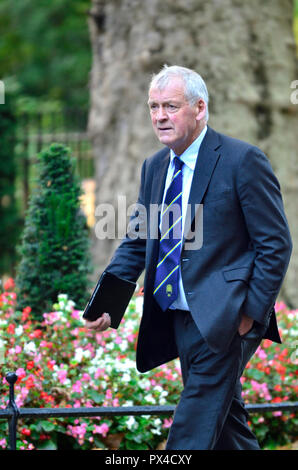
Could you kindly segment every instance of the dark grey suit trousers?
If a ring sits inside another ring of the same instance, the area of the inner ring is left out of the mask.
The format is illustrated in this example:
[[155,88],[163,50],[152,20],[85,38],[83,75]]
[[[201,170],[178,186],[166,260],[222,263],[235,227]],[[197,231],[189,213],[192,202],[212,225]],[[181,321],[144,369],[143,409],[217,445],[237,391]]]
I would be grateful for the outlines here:
[[184,388],[179,403],[176,408],[166,447],[167,450],[260,450],[259,444],[247,423],[248,415],[241,397],[241,386],[240,379],[246,365],[260,344],[264,331],[264,326],[255,321],[252,329],[242,337],[237,332],[227,352],[223,353],[215,353],[210,350],[200,333],[189,312],[178,310],[174,310],[173,315],[175,337],[180,359]]

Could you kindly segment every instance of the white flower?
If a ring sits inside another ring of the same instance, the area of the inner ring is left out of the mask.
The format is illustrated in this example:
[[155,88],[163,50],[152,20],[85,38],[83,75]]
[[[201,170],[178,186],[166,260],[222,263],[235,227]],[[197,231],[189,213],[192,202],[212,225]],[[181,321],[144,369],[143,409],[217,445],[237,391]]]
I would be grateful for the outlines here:
[[134,406],[133,401],[129,400],[125,402],[124,405],[125,406],[133,406],[133,404]]
[[160,426],[161,428],[162,423],[160,419],[158,418],[154,420],[153,423],[154,428],[150,431],[154,434],[160,435],[161,433]]
[[65,306],[65,311],[70,313],[75,305],[75,304],[76,303],[71,300],[69,300]]
[[134,330],[135,326],[136,326],[136,322],[130,319],[126,320],[128,321],[125,321],[124,326],[126,330],[132,330],[130,331]]
[[88,350],[85,350],[85,351],[81,348],[77,348],[75,352],[74,361],[77,362],[81,362],[83,358],[90,358],[91,354],[92,353]]
[[149,379],[143,379],[142,381],[142,378],[139,382],[140,386],[144,389],[150,389],[151,387],[151,383]]
[[103,347],[99,346],[97,350],[95,356],[92,361],[92,362],[96,362],[96,361],[100,360],[100,359],[103,355],[104,351]]
[[24,326],[20,325],[15,329],[15,333],[17,336],[21,336],[23,333],[23,327]]
[[35,343],[31,341],[31,342],[25,344],[24,348],[24,352],[30,354],[35,354],[36,352],[36,348]]
[[128,347],[128,343],[127,340],[124,340],[120,343],[119,347],[122,352],[126,351]]
[[59,294],[58,297],[59,302],[61,301],[65,301],[65,303],[68,299],[68,295],[66,294]]
[[88,369],[88,373],[91,375],[95,373],[97,369],[95,366],[90,366]]
[[113,367],[109,364],[108,363],[105,367],[105,371],[108,375],[112,373]]
[[83,357],[83,349],[81,348],[77,348],[75,352],[75,355],[74,360],[77,362],[81,362],[81,361]]
[[145,396],[145,398],[144,398],[146,402],[150,403],[155,404],[156,402],[155,398],[151,395],[153,394],[148,394],[150,395]]
[[132,430],[130,429],[134,428],[138,427],[138,423],[137,422],[133,416],[129,417],[126,421],[126,425],[129,430]]
[[84,358],[89,359],[91,356],[91,351],[87,349],[87,351],[86,349],[83,353]]
[[119,371],[119,372],[123,372],[133,369],[131,370],[135,370],[135,362],[131,360],[128,358],[124,358],[123,360],[119,361],[116,362],[115,365]]
[[131,380],[131,378],[130,374],[126,373],[124,373],[122,377],[122,380],[127,383]]
[[143,310],[143,296],[138,296],[136,299],[136,305],[135,303],[136,307],[134,308],[136,308],[136,312],[141,314]]

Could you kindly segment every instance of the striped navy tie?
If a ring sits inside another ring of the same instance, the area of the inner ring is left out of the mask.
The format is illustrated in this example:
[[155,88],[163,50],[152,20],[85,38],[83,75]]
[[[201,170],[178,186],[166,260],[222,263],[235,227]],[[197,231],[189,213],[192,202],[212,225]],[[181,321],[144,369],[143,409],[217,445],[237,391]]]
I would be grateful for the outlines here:
[[183,162],[177,157],[174,158],[175,167],[174,174],[170,185],[167,191],[161,215],[161,232],[158,263],[156,269],[156,274],[154,288],[154,297],[164,312],[178,297],[178,286],[180,257],[182,238],[182,170]]

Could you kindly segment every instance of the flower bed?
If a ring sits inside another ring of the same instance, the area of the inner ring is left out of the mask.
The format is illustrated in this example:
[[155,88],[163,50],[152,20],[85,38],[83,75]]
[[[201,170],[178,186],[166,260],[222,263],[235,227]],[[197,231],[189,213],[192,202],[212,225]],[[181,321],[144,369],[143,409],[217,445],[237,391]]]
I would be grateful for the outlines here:
[[[5,355],[5,362],[2,366],[0,380],[1,384],[0,403],[1,408],[6,408],[8,397],[8,385],[5,380],[7,371],[16,371],[18,378],[15,388],[17,406],[22,407],[72,407],[117,406],[177,404],[182,389],[178,359],[145,374],[138,373],[135,366],[135,350],[143,297],[135,296],[130,303],[125,318],[117,331],[110,329],[101,333],[94,333],[84,328],[81,318],[81,312],[75,309],[74,303],[65,295],[61,294],[51,312],[45,313],[41,322],[32,319],[30,306],[20,312],[15,309],[16,295],[13,291],[14,283],[10,280],[0,298],[0,357]],[[17,448],[21,449],[92,448],[155,449],[166,439],[172,418],[148,416],[137,416],[82,418],[19,421]],[[294,323],[298,311],[290,311],[280,302],[277,306],[283,344],[278,346],[265,339],[246,369],[243,379],[243,397],[247,403],[295,401],[297,392],[295,385],[297,336]],[[251,425],[263,447],[272,447],[285,444],[294,439],[296,422],[292,413],[276,412],[251,415]],[[7,448],[7,423],[3,419],[0,423],[0,448]]]

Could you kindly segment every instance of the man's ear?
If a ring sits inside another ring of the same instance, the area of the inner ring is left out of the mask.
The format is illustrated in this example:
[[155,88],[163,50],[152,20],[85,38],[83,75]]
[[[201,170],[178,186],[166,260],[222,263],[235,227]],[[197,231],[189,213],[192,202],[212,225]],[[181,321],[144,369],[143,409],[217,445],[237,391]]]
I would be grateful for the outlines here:
[[206,115],[206,111],[207,107],[205,101],[201,98],[197,101],[196,108],[197,113],[196,115],[196,119],[197,121],[201,121]]

